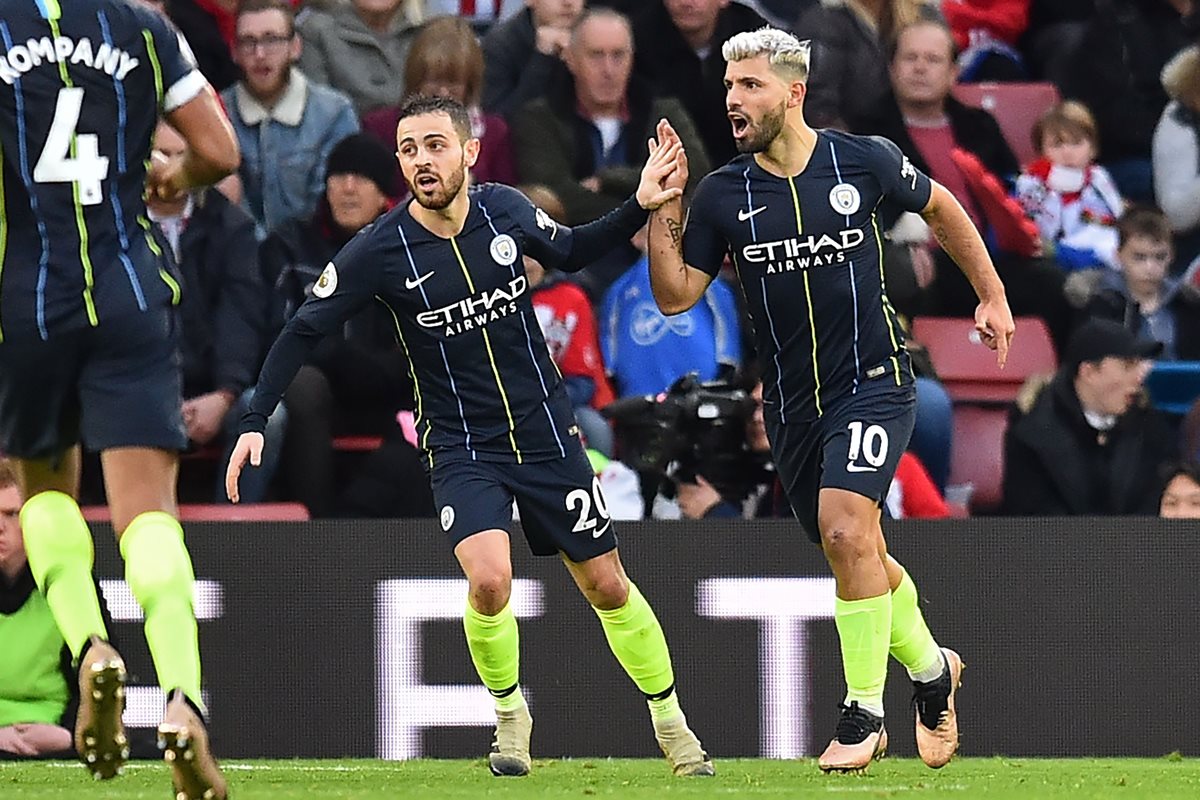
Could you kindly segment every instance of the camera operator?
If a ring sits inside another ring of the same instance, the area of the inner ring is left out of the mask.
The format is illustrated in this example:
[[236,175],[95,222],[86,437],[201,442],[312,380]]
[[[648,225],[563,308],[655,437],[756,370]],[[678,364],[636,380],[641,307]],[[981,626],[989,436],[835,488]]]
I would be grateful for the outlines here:
[[719,518],[762,518],[791,516],[791,511],[787,503],[770,459],[770,453],[763,415],[762,381],[757,381],[751,393],[754,403],[753,411],[746,421],[745,428],[746,437],[745,448],[756,470],[747,495],[744,491],[728,490],[723,494],[703,476],[704,464],[700,464],[694,482],[680,479],[675,482],[676,502],[684,519]]

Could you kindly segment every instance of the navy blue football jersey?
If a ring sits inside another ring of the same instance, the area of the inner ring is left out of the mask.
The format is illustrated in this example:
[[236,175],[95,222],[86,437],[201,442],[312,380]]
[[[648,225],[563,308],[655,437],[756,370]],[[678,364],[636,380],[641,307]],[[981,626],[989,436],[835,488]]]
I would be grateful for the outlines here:
[[193,99],[206,85],[181,37],[160,14],[132,0],[71,0],[64,14],[58,0],[0,0],[0,150],[3,162],[0,189],[0,341],[36,337],[46,340],[57,332],[98,325],[105,319],[178,301],[180,289],[150,236],[143,195],[152,138],[159,115]]
[[646,216],[632,201],[598,221],[576,229],[558,225],[517,190],[493,183],[469,188],[470,209],[460,234],[449,238],[438,237],[415,220],[404,203],[359,232],[328,265],[269,353],[242,430],[260,430],[311,346],[371,302],[382,302],[394,319],[397,336],[410,361],[416,403],[418,442],[432,465],[457,458],[504,463],[524,463],[565,457],[579,445],[572,409],[561,376],[547,348],[533,308],[522,256],[528,254],[549,269],[577,269],[595,257],[597,246],[610,247],[626,239],[643,224]]
[[862,381],[887,378],[899,385],[913,381],[901,328],[887,297],[883,269],[882,219],[892,221],[900,211],[921,211],[929,201],[932,183],[889,141],[879,137],[863,137],[821,129],[809,163],[799,175],[783,178],[768,173],[749,155],[740,156],[702,180],[690,207],[683,238],[684,262],[715,276],[728,252],[732,256],[753,320],[768,412],[777,414],[779,422],[804,422],[820,417],[834,401],[856,392]]

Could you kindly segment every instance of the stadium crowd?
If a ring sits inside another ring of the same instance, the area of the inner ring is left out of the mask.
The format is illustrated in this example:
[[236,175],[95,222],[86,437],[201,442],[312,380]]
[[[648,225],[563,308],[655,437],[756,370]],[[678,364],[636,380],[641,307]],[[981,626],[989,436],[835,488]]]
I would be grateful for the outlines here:
[[[894,517],[998,512],[1016,514],[1152,514],[1195,479],[1200,451],[1200,404],[1164,411],[1151,389],[1164,362],[1200,362],[1200,12],[1190,0],[596,0],[170,0],[158,7],[177,24],[221,98],[242,148],[239,174],[180,203],[151,205],[151,214],[184,279],[184,417],[195,453],[184,463],[183,501],[223,500],[217,480],[266,349],[339,248],[383,211],[406,199],[393,151],[399,103],[410,94],[447,95],[467,104],[482,151],[471,179],[517,185],[558,222],[577,225],[615,208],[631,193],[656,121],[668,118],[688,151],[692,183],[736,154],[724,103],[722,42],[737,33],[776,23],[813,42],[805,113],[814,125],[889,137],[923,171],[954,192],[984,235],[1020,324],[1014,354],[1043,334],[1057,358],[1030,371],[1020,391],[986,401],[991,435],[967,441],[958,415],[981,404],[956,392],[958,368],[917,335],[908,339],[918,370],[918,424],[887,503]],[[671,479],[625,466],[626,442],[601,411],[616,399],[663,393],[685,375],[730,382],[756,398],[752,343],[736,281],[717,281],[690,312],[664,318],[650,292],[644,233],[570,278],[527,260],[537,317],[567,385],[598,473],[627,517],[787,516],[763,443],[761,413],[745,402],[742,454],[758,476],[751,486],[722,492],[700,470]],[[300,502],[312,516],[433,516],[434,507],[415,447],[411,377],[382,306],[365,311],[320,347],[294,380],[267,431],[264,462],[243,479],[242,500]],[[972,316],[975,294],[916,214],[906,214],[886,234],[889,299],[905,320]],[[164,124],[155,143],[168,156],[186,144]],[[980,492],[980,478],[995,485],[994,498]]]

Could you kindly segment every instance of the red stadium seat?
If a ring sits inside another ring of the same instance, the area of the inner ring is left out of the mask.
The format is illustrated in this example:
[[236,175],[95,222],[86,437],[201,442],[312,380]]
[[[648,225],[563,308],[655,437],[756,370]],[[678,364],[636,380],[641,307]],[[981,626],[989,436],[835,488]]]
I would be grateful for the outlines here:
[[1033,375],[1054,372],[1057,368],[1057,356],[1047,328],[1040,318],[1026,317],[1017,319],[1017,333],[1004,370],[997,368],[995,353],[982,344],[971,318],[948,318],[920,317],[913,320],[912,337],[927,350],[940,379],[954,402],[993,403],[1006,404],[1012,402],[1026,380]]
[[1002,501],[1003,457],[1003,442],[1008,423],[1008,409],[971,405],[956,405],[954,409],[954,443],[951,458],[950,485],[971,484],[974,488],[969,505],[972,513],[996,511]]
[[362,435],[364,436],[343,436],[335,437],[333,441],[333,446],[336,451],[345,452],[369,452],[378,449],[382,443],[382,437],[376,436]]
[[[213,521],[244,522],[306,521],[311,518],[305,505],[297,503],[261,503],[241,505],[211,504],[184,504],[179,507],[181,522],[209,522]],[[85,520],[92,522],[110,522],[109,509],[105,506],[87,506],[82,509]]]
[[972,83],[955,85],[952,90],[953,96],[961,103],[986,110],[995,117],[1007,142],[1023,167],[1038,157],[1030,135],[1035,123],[1042,113],[1060,101],[1059,93],[1053,83]]

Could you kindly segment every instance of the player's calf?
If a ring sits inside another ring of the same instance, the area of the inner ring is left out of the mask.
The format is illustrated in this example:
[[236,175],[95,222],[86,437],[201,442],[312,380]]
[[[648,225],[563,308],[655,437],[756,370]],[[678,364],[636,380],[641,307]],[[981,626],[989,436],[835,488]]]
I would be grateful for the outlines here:
[[109,779],[120,773],[130,753],[122,720],[125,703],[126,670],[122,658],[108,642],[97,636],[92,636],[80,660],[79,670],[80,704],[75,728],[74,745],[81,759],[96,779]]

